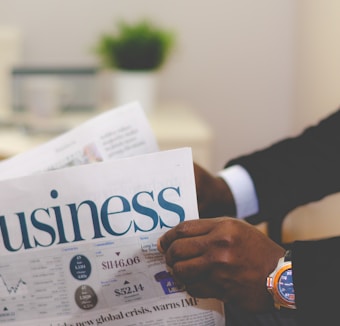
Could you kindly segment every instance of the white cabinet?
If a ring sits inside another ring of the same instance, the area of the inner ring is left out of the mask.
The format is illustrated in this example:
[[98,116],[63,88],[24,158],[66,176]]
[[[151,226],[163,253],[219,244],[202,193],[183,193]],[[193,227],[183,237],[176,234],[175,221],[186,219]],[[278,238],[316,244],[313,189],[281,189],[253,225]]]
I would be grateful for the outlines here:
[[159,146],[161,150],[172,149],[182,147],[191,147],[192,149],[194,161],[209,170],[211,169],[212,163],[212,145],[213,137],[212,130],[210,127],[194,110],[184,106],[169,105],[155,111],[148,116],[150,123],[158,141]]

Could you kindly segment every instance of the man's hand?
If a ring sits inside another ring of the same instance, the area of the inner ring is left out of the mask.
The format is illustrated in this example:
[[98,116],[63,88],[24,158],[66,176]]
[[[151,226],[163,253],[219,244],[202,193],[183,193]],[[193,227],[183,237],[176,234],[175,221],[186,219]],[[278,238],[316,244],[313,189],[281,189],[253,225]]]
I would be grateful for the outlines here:
[[215,217],[224,216],[236,216],[236,210],[234,200],[230,190],[226,182],[222,178],[213,176],[197,164],[194,164],[194,170],[199,214],[201,218]]
[[275,268],[280,257],[284,255],[285,250],[270,239],[264,234],[246,222],[233,218],[223,217],[219,218],[194,220],[181,223],[163,235],[159,240],[159,250],[165,254],[166,262],[172,269],[175,279],[184,284],[189,294],[195,297],[210,298],[216,298],[228,303],[233,303],[249,311],[258,312],[267,310],[273,306],[273,300],[266,288],[266,278]]

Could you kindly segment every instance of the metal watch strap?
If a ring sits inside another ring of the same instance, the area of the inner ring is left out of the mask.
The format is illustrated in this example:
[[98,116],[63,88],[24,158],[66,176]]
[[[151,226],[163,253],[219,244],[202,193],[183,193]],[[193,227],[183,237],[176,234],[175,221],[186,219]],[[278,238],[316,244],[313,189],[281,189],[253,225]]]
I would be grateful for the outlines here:
[[292,251],[290,250],[286,250],[284,257],[284,261],[286,262],[287,261],[292,261]]

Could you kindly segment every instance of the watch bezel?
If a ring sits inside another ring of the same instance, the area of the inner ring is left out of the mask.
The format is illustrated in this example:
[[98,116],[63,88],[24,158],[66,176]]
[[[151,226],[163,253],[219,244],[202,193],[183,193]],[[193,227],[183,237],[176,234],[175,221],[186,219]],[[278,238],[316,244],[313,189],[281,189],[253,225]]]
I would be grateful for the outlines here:
[[292,266],[291,262],[285,262],[285,263],[277,272],[274,278],[274,284],[276,284],[276,285],[273,289],[274,292],[278,295],[280,302],[286,306],[287,305],[294,305],[295,301],[295,295],[294,293],[290,295],[294,296],[294,299],[290,300],[285,297],[280,290],[280,282],[282,278],[283,275],[289,271],[292,272]]

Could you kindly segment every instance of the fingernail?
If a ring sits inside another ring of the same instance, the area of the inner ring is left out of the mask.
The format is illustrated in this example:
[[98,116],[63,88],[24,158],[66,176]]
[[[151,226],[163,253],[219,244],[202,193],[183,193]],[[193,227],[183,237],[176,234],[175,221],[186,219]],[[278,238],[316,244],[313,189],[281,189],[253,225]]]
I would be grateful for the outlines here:
[[157,248],[160,253],[164,254],[165,252],[162,247],[160,242],[160,238],[158,238],[157,243]]

